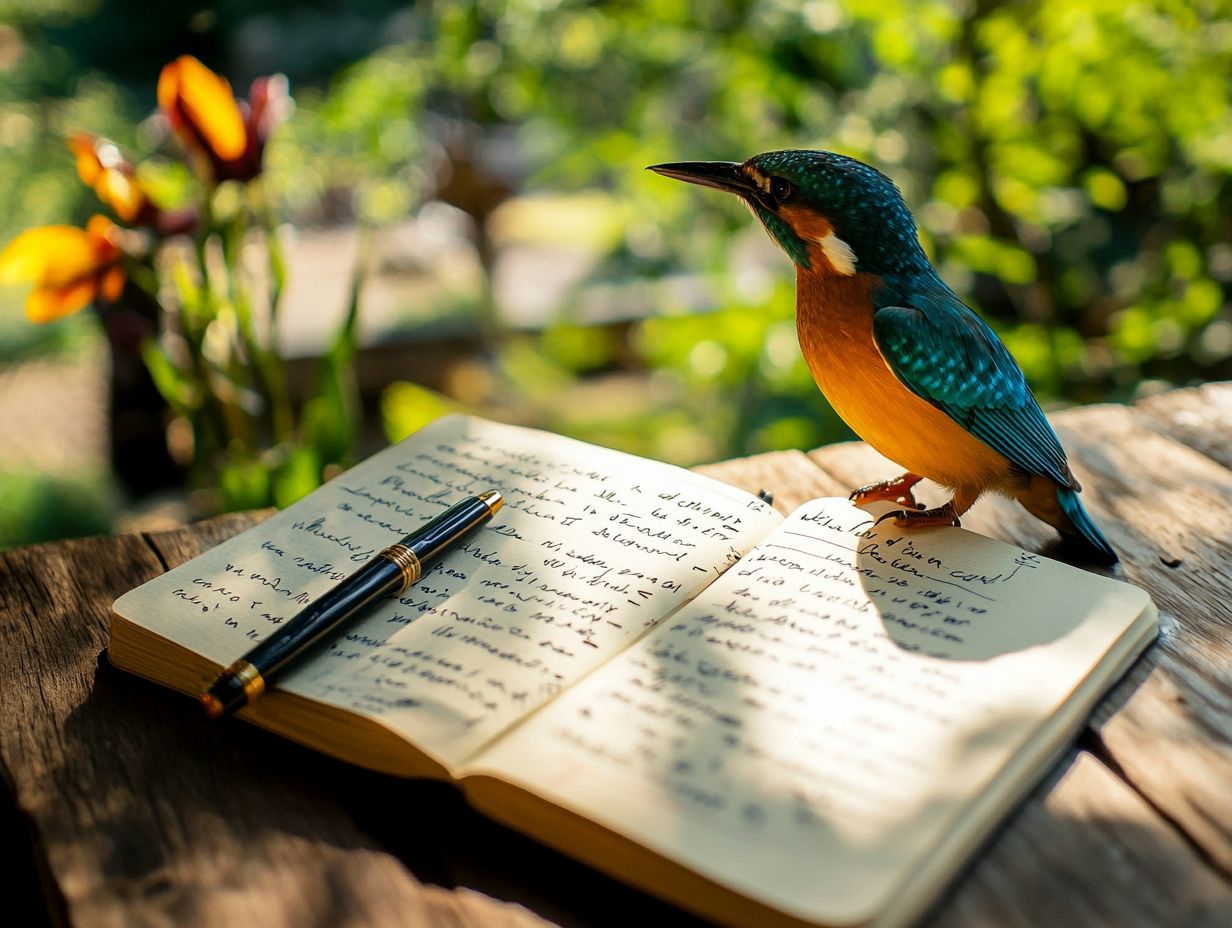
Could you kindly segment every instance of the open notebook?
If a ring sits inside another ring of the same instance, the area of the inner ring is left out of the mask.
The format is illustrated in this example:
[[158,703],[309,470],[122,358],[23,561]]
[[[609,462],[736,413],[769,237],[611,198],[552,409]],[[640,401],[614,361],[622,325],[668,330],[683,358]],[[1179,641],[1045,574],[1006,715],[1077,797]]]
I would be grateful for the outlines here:
[[508,502],[490,523],[433,566],[419,584],[349,625],[240,716],[318,750],[383,772],[453,780],[484,814],[681,905],[730,925],[901,925],[920,914],[986,835],[1063,752],[1098,699],[1156,634],[1156,611],[1144,591],[954,527],[907,534],[842,499],[814,499],[785,518],[747,493],[687,471],[533,430],[451,415],[368,460],[281,513],[116,600],[109,653],[114,664],[187,694],[198,694],[223,669],[310,600],[461,496],[499,488]]

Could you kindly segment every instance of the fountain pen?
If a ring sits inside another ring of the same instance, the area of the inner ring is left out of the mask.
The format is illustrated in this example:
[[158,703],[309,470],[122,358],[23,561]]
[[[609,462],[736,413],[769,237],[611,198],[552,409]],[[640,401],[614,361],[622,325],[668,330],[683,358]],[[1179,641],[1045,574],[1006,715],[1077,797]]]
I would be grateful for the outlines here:
[[228,667],[199,699],[207,715],[215,719],[254,701],[278,675],[331,631],[379,599],[400,594],[422,577],[424,565],[484,523],[504,504],[501,492],[493,490],[461,500],[399,542],[382,550],[377,556],[307,606],[283,626]]

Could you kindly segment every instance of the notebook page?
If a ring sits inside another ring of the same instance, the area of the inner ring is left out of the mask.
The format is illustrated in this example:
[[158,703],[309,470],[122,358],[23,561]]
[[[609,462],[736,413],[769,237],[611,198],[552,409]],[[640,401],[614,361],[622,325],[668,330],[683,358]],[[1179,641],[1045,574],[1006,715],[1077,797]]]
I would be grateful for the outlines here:
[[[1089,675],[1121,671],[1151,636],[1154,610],[1145,592],[959,529],[931,530],[908,535],[888,524],[872,530],[872,516],[843,500],[816,500],[802,507],[721,579],[639,642],[496,745],[468,773],[511,781],[756,900],[799,917],[827,924],[864,924],[886,908],[923,867],[938,879],[955,868],[959,851],[1043,770],[1021,770],[1024,756],[1040,768],[1065,733],[1051,724],[1064,702]],[[935,861],[930,855],[944,846],[954,861]]]
[[118,613],[222,665],[228,665],[333,584],[460,498],[490,489],[501,489],[507,502],[490,522],[429,568],[421,582],[348,626],[278,684],[291,692],[377,718],[446,766],[453,766],[518,718],[539,706],[643,633],[646,628],[697,592],[782,520],[771,508],[742,491],[683,470],[546,433],[451,415],[348,471],[308,497],[243,534],[123,596],[114,606]]

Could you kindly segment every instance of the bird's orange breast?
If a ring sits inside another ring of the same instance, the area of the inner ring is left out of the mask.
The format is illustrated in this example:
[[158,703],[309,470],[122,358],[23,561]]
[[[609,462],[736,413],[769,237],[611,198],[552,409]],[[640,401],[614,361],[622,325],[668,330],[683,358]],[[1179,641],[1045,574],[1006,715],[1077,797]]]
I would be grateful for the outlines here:
[[949,486],[977,486],[982,488],[1004,483],[1010,473],[1009,460],[975,438],[941,411],[909,391],[890,371],[875,344],[872,331],[873,304],[869,295],[877,280],[866,274],[847,276],[799,271],[797,277],[797,330],[802,352],[816,383],[840,417],[869,445],[907,470]]

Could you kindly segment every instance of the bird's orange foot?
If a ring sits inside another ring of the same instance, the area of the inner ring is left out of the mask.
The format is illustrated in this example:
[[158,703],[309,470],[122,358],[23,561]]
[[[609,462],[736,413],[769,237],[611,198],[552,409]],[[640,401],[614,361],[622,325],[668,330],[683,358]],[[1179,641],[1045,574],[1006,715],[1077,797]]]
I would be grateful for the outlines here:
[[858,505],[876,501],[887,500],[916,509],[923,509],[922,505],[917,502],[911,489],[924,478],[911,473],[906,473],[893,480],[870,484],[856,489],[850,494],[849,499]]
[[895,510],[886,513],[876,520],[875,525],[892,518],[896,527],[913,529],[944,526],[960,526],[961,522],[953,504],[949,502],[943,506],[928,510]]

